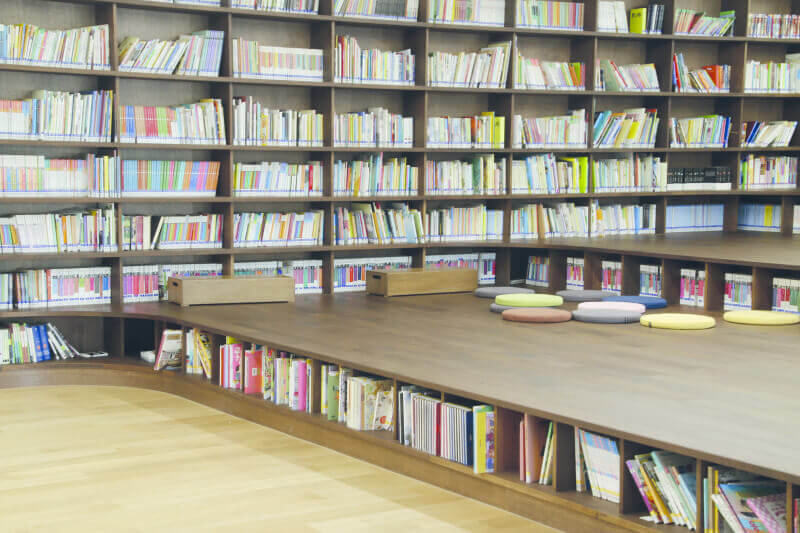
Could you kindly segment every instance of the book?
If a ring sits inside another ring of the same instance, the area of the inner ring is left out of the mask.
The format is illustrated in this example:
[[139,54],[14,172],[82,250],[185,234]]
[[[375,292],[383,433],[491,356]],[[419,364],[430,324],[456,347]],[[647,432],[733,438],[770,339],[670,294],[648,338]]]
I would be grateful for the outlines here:
[[[338,160],[334,163],[333,172],[333,196],[389,196],[416,195],[419,190],[419,167],[412,166],[406,157],[391,157],[384,159],[384,153],[377,154],[366,154],[350,160]],[[426,162],[426,182],[428,165],[434,162]],[[425,192],[432,192],[429,188]]]
[[23,23],[19,24],[0,24],[0,64],[18,65],[91,70],[110,70],[109,49],[109,28],[108,24],[66,29],[47,29],[32,24]]
[[182,330],[165,329],[162,334],[154,366],[154,370],[158,371],[168,367],[180,367],[183,356],[183,334]]
[[513,115],[512,120],[512,148],[567,148],[571,147],[580,148],[586,147],[587,137],[587,127],[585,109],[570,110],[566,115],[548,117],[524,118],[520,115]]
[[502,239],[503,233],[503,211],[498,209],[488,209],[484,204],[468,207],[454,207],[428,210],[425,214],[423,235],[426,242],[481,241],[497,241]]
[[409,208],[406,204],[394,203],[384,209],[380,203],[368,204],[353,203],[349,207],[335,207],[333,215],[334,243],[338,245],[403,243],[419,243],[424,242],[426,233],[423,228],[423,221],[421,213],[416,209]]
[[740,166],[740,175],[739,188],[745,190],[770,189],[795,189],[797,182],[797,158],[788,156],[774,156],[751,154],[741,155]]
[[656,204],[639,205],[635,204],[621,205],[623,204],[600,205],[599,200],[594,200],[589,203],[591,225],[589,230],[591,237],[600,237],[620,235],[638,235],[655,234],[656,214]]
[[549,257],[539,256],[529,256],[525,283],[527,284],[546,287],[549,286]]
[[473,469],[476,474],[495,472],[496,449],[495,444],[495,414],[493,406],[483,405],[477,405],[472,407],[473,439]]
[[244,351],[244,369],[243,388],[245,394],[256,395],[263,394],[263,389],[262,368],[263,350],[258,350],[253,349]]
[[430,148],[474,148],[481,149],[506,147],[503,133],[505,129],[505,117],[495,116],[494,112],[485,112],[481,114],[469,117],[453,117],[449,116],[437,117],[428,117],[428,126],[426,146]]
[[775,494],[781,494],[785,500],[785,484],[773,481],[749,481],[743,482],[720,483],[719,487],[721,493],[728,505],[730,512],[725,518],[731,526],[734,518],[738,522],[742,530],[746,532],[767,532],[768,530],[754,512],[749,509],[746,503],[748,499]]
[[583,90],[586,85],[586,67],[584,63],[576,62],[544,61],[536,58],[524,57],[518,49],[515,66],[513,84],[515,89],[542,90],[555,90],[572,91]]
[[540,226],[540,232],[545,238],[564,237],[589,237],[589,206],[579,206],[570,202],[560,202],[547,207],[541,205]]
[[584,156],[570,157],[563,156],[557,157],[553,152],[528,156],[522,160],[514,160],[512,168],[512,194],[582,194],[588,192],[588,157]]
[[156,39],[144,40],[131,36],[125,38],[118,45],[119,71],[131,72],[188,75],[215,77],[219,75],[224,37],[224,31],[203,30],[195,32],[190,35],[182,35],[175,41]]
[[446,87],[501,88],[506,87],[511,49],[511,41],[492,43],[476,52],[467,52],[451,53],[436,51],[428,53],[427,64],[427,85],[434,87]]
[[620,112],[608,110],[596,113],[593,131],[593,141],[592,146],[598,148],[617,148],[621,147],[638,148],[653,148],[660,119],[658,118],[656,109],[636,108],[631,108]]
[[786,533],[787,516],[786,505],[787,501],[785,492],[777,492],[777,493],[745,499],[745,502],[748,508],[753,511],[769,533]]
[[679,119],[674,117],[669,119],[670,146],[674,148],[722,148],[727,147],[731,125],[731,118],[718,115],[707,115],[705,116]]
[[323,235],[324,212],[319,210],[291,213],[270,212],[264,213],[234,213],[234,247],[238,248],[253,247],[277,247],[322,245]]
[[675,9],[673,34],[682,34],[712,36],[720,37],[725,36],[728,32],[732,30],[735,18],[735,11],[721,11],[719,16],[715,17],[702,12],[689,9]]
[[363,112],[338,113],[334,116],[333,131],[333,138],[334,146],[347,147],[412,148],[414,140],[414,118],[392,113],[387,109],[379,107],[372,107]]
[[111,267],[83,267],[76,268],[22,270],[8,275],[6,291],[6,305],[18,309],[31,309],[54,308],[72,306],[111,304]]
[[[72,142],[105,143],[111,142],[112,118],[114,95],[113,91],[100,90],[80,92],[74,92],[43,90],[34,90],[29,98],[22,100],[0,100],[0,108],[3,112],[0,124],[0,139],[17,140],[39,140],[51,142]],[[74,115],[71,110],[82,110]]]
[[751,37],[773,39],[795,39],[800,38],[800,15],[794,14],[780,14],[748,13],[747,35]]
[[195,103],[167,106],[122,105],[118,107],[119,128],[117,137],[120,143],[147,144],[183,144],[222,145],[227,144],[223,106],[221,99],[207,98]]
[[594,89],[601,91],[612,92],[658,92],[660,88],[658,77],[654,63],[640,64],[618,65],[612,60],[596,60]]
[[250,96],[245,97],[234,97],[233,104],[233,145],[262,146],[296,146],[319,147],[323,145],[323,130],[324,116],[313,109],[288,110],[270,109]]

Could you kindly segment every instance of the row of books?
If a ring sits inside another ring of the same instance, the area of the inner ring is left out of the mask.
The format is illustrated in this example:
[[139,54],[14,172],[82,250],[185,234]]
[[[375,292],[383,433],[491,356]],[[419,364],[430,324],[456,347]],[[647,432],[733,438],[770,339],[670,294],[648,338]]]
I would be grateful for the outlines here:
[[467,87],[498,88],[506,86],[511,48],[511,41],[490,44],[476,52],[460,52],[456,54],[444,52],[432,52],[428,54],[427,67],[427,84],[433,87]]
[[599,201],[595,200],[590,203],[590,233],[592,237],[600,237],[620,235],[642,235],[655,233],[656,219],[656,204],[640,205],[625,205],[617,204],[600,206]]
[[222,100],[209,98],[196,103],[171,106],[155,106],[125,105],[119,106],[119,143],[192,144],[219,145],[227,144]]
[[364,112],[355,112],[336,114],[333,123],[333,138],[334,146],[349,147],[370,147],[409,148],[413,147],[414,131],[414,118],[393,113],[387,109],[379,107],[372,107]]
[[110,142],[112,129],[113,91],[88,91],[79,93],[45,90],[32,91],[31,97],[23,100],[0,100],[0,139],[21,140],[35,140],[73,142]]
[[429,209],[425,214],[424,234],[426,242],[445,242],[498,241],[503,239],[503,210],[489,209],[483,204],[469,207],[455,207],[435,209]]
[[611,92],[656,92],[660,90],[659,80],[654,63],[641,64],[617,65],[613,60],[596,60],[594,85],[596,90]]
[[668,169],[666,160],[659,156],[636,154],[630,154],[626,156],[603,159],[593,159],[592,164],[592,183],[594,192],[598,193],[613,192],[651,192],[668,190],[670,171],[675,169]]
[[781,231],[781,218],[782,210],[780,204],[755,204],[739,203],[738,210],[738,230],[745,231],[773,232],[778,233]]
[[583,3],[562,1],[538,0],[517,0],[517,27],[534,29],[580,31],[584,26],[585,7]]
[[666,205],[665,233],[695,232],[698,231],[721,231],[723,228],[723,222],[724,204],[688,204],[686,205]]
[[428,117],[426,146],[430,148],[475,148],[480,149],[505,147],[505,117],[495,116],[494,112],[489,111],[470,117]]
[[706,65],[698,69],[690,70],[685,61],[683,53],[675,53],[672,57],[672,87],[675,92],[726,93],[730,92],[730,79],[731,69],[730,65]]
[[776,277],[773,280],[772,310],[795,313],[800,313],[800,280]]
[[492,153],[483,155],[477,155],[464,160],[437,161],[429,160],[425,162],[425,191],[427,195],[500,195],[506,193],[506,158],[496,158]]
[[[160,216],[156,225],[152,224],[152,215],[122,215],[122,231],[123,235],[122,250],[186,249],[222,248],[222,214],[200,214],[192,215]],[[156,230],[151,233],[152,227]]]
[[639,289],[639,294],[645,296],[662,297],[662,286],[661,265],[654,265],[640,264]]
[[700,11],[696,11],[691,9],[675,9],[673,33],[677,35],[685,34],[687,35],[718,36],[724,36],[730,31],[732,32],[735,16],[735,11],[722,11],[718,17],[712,16]]
[[718,167],[692,168],[688,167],[682,168],[670,168],[667,173],[666,191],[726,190],[731,190],[732,185],[731,180],[731,171],[730,167]]
[[85,267],[83,268],[62,268],[27,270],[13,273],[14,287],[14,293],[13,304],[16,309],[52,308],[65,306],[107,304],[111,303],[110,267]]
[[222,56],[224,37],[224,31],[203,30],[187,35],[181,35],[174,41],[157,39],[145,40],[132,36],[127,37],[118,44],[119,71],[128,72],[169,74],[218,77]]
[[312,211],[283,213],[277,212],[255,212],[235,213],[233,233],[234,247],[314,246],[323,244],[323,233],[324,213],[321,209]]
[[525,283],[530,285],[548,287],[549,285],[549,258],[545,256],[529,256],[526,272],[526,276]]
[[683,305],[699,307],[704,307],[705,295],[705,270],[701,269],[681,268],[680,273],[679,304]]
[[749,13],[748,18],[747,35],[751,37],[775,39],[795,39],[800,38],[800,15],[794,14],[765,14]]
[[349,197],[370,196],[416,195],[419,190],[419,168],[409,164],[406,158],[391,157],[384,160],[384,153],[366,155],[349,161],[339,160],[335,162],[333,170],[333,196],[345,196]]
[[800,93],[800,54],[786,54],[786,62],[781,63],[773,62],[748,61],[745,65],[744,76],[744,92],[763,93]]
[[376,49],[361,49],[356,38],[347,35],[337,37],[334,59],[334,81],[340,83],[368,84],[403,85],[415,85],[415,58],[410,49],[398,51],[384,51]]
[[669,125],[670,147],[675,148],[722,148],[727,147],[731,126],[731,118],[718,115],[709,115],[705,116],[679,119],[675,118],[669,118]]
[[577,206],[573,203],[562,202],[558,203],[553,206],[540,206],[542,222],[540,232],[545,238],[568,237],[578,237],[589,238],[589,206]]
[[523,161],[517,160],[513,161],[512,172],[512,194],[582,194],[588,192],[587,166],[588,160],[587,156],[569,157],[557,157],[552,153],[527,156]]
[[534,58],[524,57],[517,49],[517,60],[515,66],[513,83],[515,89],[538,90],[555,90],[574,91],[583,90],[585,86],[586,69],[584,63],[578,62],[544,61]]
[[116,220],[113,207],[60,213],[30,214],[21,214],[0,218],[0,254],[31,253],[100,252],[117,251]]
[[726,272],[724,275],[724,286],[723,309],[728,310],[736,310],[741,309],[748,310],[752,308],[752,275]]
[[686,527],[691,530],[695,530],[697,504],[696,495],[695,460],[672,452],[656,450],[649,453],[639,454],[624,462],[649,513],[649,520],[658,524],[673,524]]
[[600,148],[612,148],[616,147],[635,148],[654,148],[659,121],[656,109],[632,108],[622,112],[604,111],[596,113],[593,131],[593,146]]
[[419,7],[419,0],[384,0],[380,1],[374,0],[369,1],[359,0],[337,0],[334,4],[334,14],[341,16],[356,16],[391,20],[410,21],[416,21],[418,17]]
[[[0,155],[0,197],[37,197],[54,196],[63,197],[67,196],[82,197],[116,197],[122,194],[118,177],[121,173],[119,156],[98,156],[88,153],[84,159],[51,159],[41,155]],[[122,163],[131,163],[127,160]]]
[[220,168],[220,161],[177,161],[155,160],[120,160],[117,157],[116,161],[119,165],[120,187],[120,197],[179,196],[215,196]]
[[232,38],[232,64],[231,68],[234,78],[270,80],[290,80],[316,82],[323,82],[323,73],[324,57],[322,49],[295,48],[263,45],[257,41],[240,38]]
[[6,327],[0,328],[0,365],[13,364],[38,363],[45,361],[63,359],[71,359],[77,357],[92,357],[92,354],[83,353],[74,348],[66,339],[56,326],[51,323],[39,324],[11,323]]
[[513,115],[512,120],[512,148],[553,148],[586,147],[587,131],[587,125],[585,109],[570,110],[568,115],[533,118],[524,118],[520,115]]
[[759,121],[752,121],[742,122],[741,129],[741,136],[742,146],[751,147],[767,147],[771,146],[780,147],[788,147],[794,135],[797,125],[797,121],[788,121],[780,120],[771,122]]
[[366,288],[366,274],[368,270],[381,269],[406,269],[411,267],[411,256],[399,256],[395,257],[344,258],[334,258],[333,288],[334,292],[343,292],[364,291]]
[[425,261],[426,267],[441,268],[470,268],[478,271],[478,284],[491,284],[495,282],[496,264],[496,252],[481,252],[479,253],[431,254],[426,254]]
[[233,106],[233,145],[262,146],[306,146],[310,147],[323,146],[323,115],[312,109],[302,110],[283,110],[266,108],[262,103],[248,97],[234,97]]
[[428,0],[428,22],[433,23],[478,25],[495,26],[503,26],[505,21],[505,0]]
[[0,24],[0,64],[4,64],[91,70],[110,70],[109,49],[109,29],[108,24],[69,29],[47,29],[31,24]]
[[589,492],[592,496],[615,503],[619,503],[620,489],[620,455],[616,440],[575,427],[575,455],[576,491],[581,492]]
[[239,197],[308,197],[323,196],[323,165],[321,161],[309,161],[305,163],[292,163],[273,161],[266,161],[258,163],[235,163],[233,175],[233,195]]
[[601,263],[601,291],[614,295],[621,295],[622,291],[622,263],[619,261],[602,260]]
[[613,1],[599,1],[597,5],[597,32],[647,34],[661,34],[662,30],[664,14],[664,4],[651,4],[645,7],[631,9],[627,16],[625,2],[620,0]]
[[422,215],[419,210],[409,208],[406,204],[394,203],[387,208],[383,208],[381,204],[362,204],[354,203],[347,207],[335,207],[334,212],[334,244],[341,245],[379,244],[406,243],[421,243],[425,241]]
[[[231,8],[250,9],[261,11],[267,11],[310,14],[317,14],[319,10],[319,0],[231,0]],[[196,0],[199,1],[207,1],[219,3],[220,0]]]
[[580,257],[566,257],[566,269],[565,280],[567,289],[584,289],[584,258]]

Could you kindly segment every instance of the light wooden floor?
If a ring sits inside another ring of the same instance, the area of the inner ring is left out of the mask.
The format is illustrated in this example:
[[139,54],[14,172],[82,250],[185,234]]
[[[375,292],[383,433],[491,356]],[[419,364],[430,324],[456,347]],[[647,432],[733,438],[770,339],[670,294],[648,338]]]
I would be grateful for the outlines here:
[[219,531],[406,531],[527,531],[553,533],[551,529],[497,509],[368,464],[306,442],[171,395],[132,388],[71,386],[0,390],[0,531]]

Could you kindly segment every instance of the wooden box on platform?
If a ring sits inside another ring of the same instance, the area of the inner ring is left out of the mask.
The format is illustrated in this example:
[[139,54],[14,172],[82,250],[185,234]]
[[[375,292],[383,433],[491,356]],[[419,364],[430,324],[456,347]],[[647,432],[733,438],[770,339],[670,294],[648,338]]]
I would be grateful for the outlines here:
[[366,289],[368,293],[387,297],[392,296],[431,294],[463,292],[473,291],[477,286],[478,277],[476,269],[460,268],[434,268],[428,269],[416,268],[392,270],[384,269],[369,270],[366,275]]
[[294,278],[287,276],[223,276],[219,277],[170,277],[168,281],[168,301],[184,306],[204,304],[272,303],[270,302],[294,302],[295,298],[294,289]]

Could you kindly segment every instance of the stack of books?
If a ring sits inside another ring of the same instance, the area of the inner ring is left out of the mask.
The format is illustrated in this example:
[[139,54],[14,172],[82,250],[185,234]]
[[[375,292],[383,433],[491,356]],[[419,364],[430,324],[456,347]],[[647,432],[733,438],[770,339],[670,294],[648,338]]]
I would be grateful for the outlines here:
[[669,122],[670,148],[727,148],[731,125],[731,118],[718,115],[708,115],[704,116],[680,119],[670,117]]
[[514,73],[514,88],[532,90],[554,90],[575,91],[585,89],[585,80],[586,72],[585,63],[579,62],[541,61],[535,58],[525,58],[518,50]]
[[732,30],[735,18],[735,11],[722,11],[718,17],[707,15],[706,13],[689,9],[676,9],[673,34],[680,35],[725,36],[728,32]]
[[333,169],[333,195],[338,196],[348,196],[352,197],[367,196],[405,196],[416,195],[419,190],[419,168],[410,165],[405,157],[398,158],[394,157],[384,160],[384,153],[364,155],[360,158],[348,161],[339,160],[335,162]]
[[433,254],[426,255],[425,260],[425,266],[428,268],[468,268],[478,270],[478,280],[479,284],[492,284],[495,282],[496,264],[496,252],[482,252],[480,253]]
[[432,87],[446,87],[497,88],[506,87],[511,46],[510,41],[489,44],[476,52],[461,52],[457,54],[442,52],[432,52],[428,54],[427,69],[427,75],[428,85]]
[[323,233],[324,213],[321,209],[312,211],[283,213],[277,212],[255,212],[235,213],[233,234],[234,240],[234,247],[265,247],[308,246],[321,245],[323,241]]
[[775,277],[773,280],[773,287],[772,310],[776,311],[789,312],[797,314],[800,313],[800,280]]
[[756,121],[742,122],[741,135],[742,145],[746,147],[784,147],[788,146],[794,135],[797,125],[797,121],[786,121],[781,120],[772,122]]
[[595,70],[595,89],[599,91],[616,92],[658,92],[660,89],[658,77],[655,69],[655,65],[651,63],[645,64],[618,65],[612,60],[597,60]]
[[682,53],[673,54],[672,63],[672,81],[673,91],[680,92],[721,93],[730,92],[730,76],[731,70],[730,65],[706,65],[699,69],[690,71],[686,64]]
[[625,5],[625,1],[620,0],[612,1],[598,1],[597,6],[597,31],[601,32],[620,33],[628,33],[629,29]]
[[601,263],[601,290],[610,294],[621,295],[622,283],[622,265],[620,261],[613,261],[603,260]]
[[240,38],[232,38],[232,69],[233,77],[238,78],[273,80],[289,80],[313,82],[323,82],[323,50],[319,49],[292,48],[262,45],[257,41],[253,41]]
[[170,196],[191,197],[212,197],[216,194],[220,165],[219,161],[132,160],[131,160],[122,160],[120,165],[121,197],[157,197]]
[[[3,111],[2,131],[0,131],[0,139],[21,140],[39,140],[55,142],[81,142],[98,143],[111,141],[113,100],[114,96],[113,91],[90,91],[78,93],[44,90],[33,91],[31,98],[20,100],[0,100],[0,107]],[[80,112],[73,113],[73,109]]]
[[621,112],[603,111],[596,114],[593,132],[593,147],[600,148],[654,148],[659,121],[656,109],[632,108]]
[[424,234],[422,220],[422,215],[419,210],[409,208],[407,204],[393,203],[389,208],[385,209],[379,204],[354,203],[347,207],[335,207],[333,214],[334,244],[343,246],[369,244],[420,243],[424,242]]
[[660,265],[652,265],[640,264],[640,281],[639,285],[640,289],[640,295],[645,296],[662,297],[662,274]]
[[522,115],[513,115],[512,120],[512,148],[586,148],[587,126],[585,109],[570,110],[567,115],[523,119]]
[[758,14],[752,13],[748,15],[748,26],[747,35],[751,37],[773,39],[795,39],[800,38],[800,15],[794,14]]
[[222,101],[218,99],[204,99],[197,103],[172,106],[153,106],[125,105],[119,106],[119,142],[126,143],[186,144],[222,145],[226,144],[226,136],[224,115]]
[[749,231],[770,232],[779,233],[781,230],[781,216],[782,210],[780,204],[759,204],[739,203],[738,210],[738,230],[743,231]]
[[119,196],[119,160],[117,156],[88,154],[84,159],[50,159],[42,155],[0,155],[0,197],[87,197],[106,198]]
[[43,67],[94,70],[110,70],[109,51],[109,25],[102,25],[60,30],[45,29],[31,24],[0,24],[0,64],[35,66]]
[[367,2],[360,2],[356,0],[336,0],[334,3],[334,14],[341,16],[353,16],[375,18],[389,20],[396,20],[413,22],[417,21],[419,8],[419,0],[392,0],[379,2],[375,1]]
[[296,146],[319,147],[323,145],[323,115],[315,110],[281,110],[265,108],[251,97],[234,98],[233,105],[233,145],[262,146]]
[[396,257],[382,257],[334,259],[334,292],[345,292],[364,291],[366,287],[366,274],[368,270],[381,269],[405,269],[411,267],[411,257],[407,256],[400,256]]
[[580,429],[575,427],[576,488],[580,492],[586,491],[587,487],[592,496],[615,503],[619,503],[620,484],[619,451],[616,440]]
[[723,228],[723,220],[724,204],[689,204],[687,205],[667,205],[666,212],[665,233],[672,233],[691,232],[704,231],[721,231]]
[[542,207],[542,221],[540,233],[543,233],[545,238],[568,237],[579,237],[588,238],[589,234],[589,219],[588,221],[589,210],[588,206],[577,206],[573,203],[559,203],[552,207]]
[[425,237],[427,242],[447,242],[500,241],[503,237],[503,209],[487,209],[485,205],[477,205],[469,207],[457,207],[430,209],[425,213]]
[[776,189],[795,189],[797,182],[797,174],[798,158],[788,156],[770,156],[749,154],[741,156],[739,188],[743,190]]
[[567,289],[584,289],[584,270],[585,262],[583,257],[566,257],[566,285]]
[[21,310],[29,309],[108,304],[111,302],[111,286],[110,281],[111,267],[86,267],[82,268],[60,268],[29,270],[14,273],[15,294],[13,299],[14,307]]
[[517,27],[524,28],[552,30],[582,31],[584,26],[584,18],[585,8],[583,3],[545,0],[517,0]]
[[356,38],[349,36],[337,36],[336,46],[334,58],[334,81],[338,83],[396,85],[413,85],[415,81],[415,58],[410,49],[398,51],[384,51],[376,49],[361,49]]
[[510,240],[534,240],[539,238],[538,219],[539,210],[537,204],[524,205],[518,208],[512,209],[510,225]]
[[732,188],[730,167],[682,168],[677,168],[673,167],[667,171],[666,191],[728,190]]
[[506,158],[496,158],[492,153],[483,155],[477,155],[465,160],[439,161],[430,160],[426,161],[425,174],[425,194],[430,195],[500,195],[506,193]]
[[159,265],[123,265],[123,282],[122,287],[124,303],[157,302],[159,299]]
[[182,35],[175,41],[170,41],[157,39],[145,40],[130,36],[118,44],[119,71],[130,72],[185,75],[190,76],[219,76],[224,38],[224,31],[203,30],[187,35]]
[[387,108],[373,107],[364,112],[356,112],[335,114],[333,132],[334,140],[334,146],[349,147],[409,148],[413,147],[414,127],[414,118],[392,113]]
[[584,156],[556,158],[553,153],[527,156],[524,161],[514,160],[512,170],[512,194],[584,194],[588,192],[588,157]]
[[434,23],[475,25],[482,26],[503,26],[505,22],[505,0],[463,0],[456,3],[445,0],[428,0],[428,18],[427,22]]
[[0,365],[11,364],[37,363],[50,360],[65,359],[71,359],[77,357],[90,357],[94,355],[78,352],[66,339],[56,326],[50,323],[36,325],[21,323],[11,323],[6,327],[0,329]]
[[549,286],[549,257],[543,256],[529,256],[527,271],[525,282],[530,285],[545,287]]
[[679,301],[680,305],[700,307],[704,307],[705,285],[705,270],[700,269],[682,268],[680,271],[680,286]]
[[600,206],[598,200],[590,202],[591,237],[598,237],[625,235],[642,235],[655,233],[656,217],[656,204],[640,205],[625,205],[617,204]]
[[321,161],[309,161],[305,163],[292,163],[273,161],[267,161],[259,163],[235,163],[233,175],[233,196],[242,197],[311,197],[322,196],[323,190],[323,165]]
[[[317,14],[319,10],[319,0],[231,0],[231,8],[252,9],[262,11],[269,11],[308,14]],[[219,0],[206,0],[213,1],[219,2]]]
[[785,93],[794,94],[800,92],[800,54],[786,54],[787,61],[782,63],[768,62],[748,61],[745,65],[744,93]]
[[724,280],[725,285],[724,289],[723,310],[750,310],[752,307],[752,275],[748,274],[724,273]]
[[551,485],[554,471],[554,452],[555,446],[554,423],[536,418],[526,413],[519,422],[519,473],[520,481],[529,484],[538,483],[544,485]]
[[695,529],[697,504],[696,497],[695,460],[672,452],[654,451],[650,453],[640,454],[625,462],[629,473],[632,477],[649,513],[649,520],[658,524],[674,524],[686,527],[691,530]]
[[95,252],[108,252],[117,251],[116,220],[112,206],[102,208],[71,212],[36,214],[21,214],[0,218],[0,254]]
[[666,161],[660,156],[632,154],[626,156],[604,159],[593,159],[592,164],[592,171],[593,191],[597,193],[624,192],[655,192],[667,190],[669,175]]
[[505,147],[505,116],[495,116],[494,112],[484,112],[479,115],[468,117],[428,117],[427,146],[431,148],[476,148],[481,149]]

